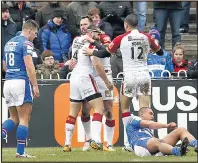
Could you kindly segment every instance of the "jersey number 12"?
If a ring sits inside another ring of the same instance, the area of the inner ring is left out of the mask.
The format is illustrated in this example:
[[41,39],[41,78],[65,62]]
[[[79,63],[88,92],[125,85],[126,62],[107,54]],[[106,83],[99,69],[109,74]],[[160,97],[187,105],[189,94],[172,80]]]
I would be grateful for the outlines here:
[[134,48],[136,47],[131,47],[131,58],[134,59],[144,59],[143,56],[143,48],[142,47]]

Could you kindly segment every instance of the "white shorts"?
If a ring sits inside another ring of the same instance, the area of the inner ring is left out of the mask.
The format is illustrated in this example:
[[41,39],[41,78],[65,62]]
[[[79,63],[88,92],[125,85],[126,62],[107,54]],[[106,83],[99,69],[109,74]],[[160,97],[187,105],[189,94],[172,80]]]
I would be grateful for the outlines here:
[[16,106],[20,106],[24,104],[25,103],[32,103],[33,101],[32,89],[29,81],[27,81],[23,79],[15,79],[11,80],[7,80],[4,82],[4,86],[3,91],[7,107]]
[[135,145],[134,147],[134,151],[136,155],[141,157],[148,156],[164,156],[161,152],[155,153],[157,154],[151,155],[151,154],[146,148],[139,146]]
[[122,82],[121,89],[121,94],[131,98],[134,97],[141,95],[151,95],[151,78],[148,71],[138,71],[136,72],[129,72],[125,73],[124,78]]
[[[96,82],[99,88],[99,90],[102,95],[102,99],[105,100],[113,100],[113,89],[112,91],[107,88],[105,83],[104,82],[101,78],[102,77],[96,76],[98,77],[95,77]],[[113,84],[112,74],[107,74],[108,80]]]
[[70,101],[75,102],[81,102],[86,99],[88,101],[101,97],[101,93],[99,92],[98,85],[96,83],[95,79],[90,75],[75,75],[71,74],[70,81]]

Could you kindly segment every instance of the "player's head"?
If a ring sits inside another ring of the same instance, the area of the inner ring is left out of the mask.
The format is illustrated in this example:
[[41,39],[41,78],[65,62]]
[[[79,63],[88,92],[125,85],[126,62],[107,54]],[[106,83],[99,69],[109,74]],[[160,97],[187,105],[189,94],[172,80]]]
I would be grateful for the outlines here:
[[153,120],[154,118],[154,114],[152,110],[153,109],[151,109],[148,107],[144,107],[140,108],[140,109],[138,113],[138,116],[143,120]]
[[138,20],[137,15],[133,13],[133,14],[128,15],[125,19],[124,22],[124,27],[126,32],[131,31],[131,29],[136,29],[138,25]]
[[33,41],[35,38],[36,36],[37,38],[38,28],[38,24],[33,20],[30,19],[28,20],[23,24],[22,29],[22,33],[29,41]]
[[100,28],[94,25],[90,25],[87,29],[87,34],[95,40],[97,40],[97,42],[100,38],[101,31]]
[[87,32],[87,28],[94,23],[93,22],[93,21],[91,17],[89,16],[85,16],[81,18],[80,25],[80,30],[82,35],[85,35]]
[[45,66],[49,67],[53,65],[54,65],[54,56],[53,52],[49,50],[44,50],[46,51],[43,51],[42,55],[42,59]]
[[9,7],[6,3],[2,3],[2,12],[1,10],[2,14],[2,20],[7,21],[9,17],[10,13],[9,12]]

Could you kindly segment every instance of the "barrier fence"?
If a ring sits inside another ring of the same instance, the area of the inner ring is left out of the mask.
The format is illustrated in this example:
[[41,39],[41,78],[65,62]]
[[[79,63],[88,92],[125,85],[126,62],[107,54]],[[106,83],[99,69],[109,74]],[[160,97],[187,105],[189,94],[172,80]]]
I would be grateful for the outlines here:
[[[40,97],[34,101],[33,110],[29,127],[29,134],[27,144],[30,147],[52,147],[57,146],[64,145],[65,126],[65,122],[69,112],[69,80],[39,80]],[[197,139],[197,80],[191,80],[181,79],[175,80],[162,79],[158,80],[152,80],[152,87],[151,108],[153,109],[155,116],[155,120],[164,123],[168,123],[172,121],[177,123],[179,127],[186,127]],[[119,106],[119,94],[117,88],[119,88],[121,83],[120,80],[113,80],[118,82],[116,82],[116,87],[114,87],[114,101],[113,105],[114,115],[116,121],[115,132],[113,142],[115,146],[123,146],[124,140],[126,137],[123,131],[123,126],[121,116],[121,112]],[[83,128],[80,119],[80,113],[77,119],[77,124],[74,132],[74,136],[72,140],[72,147],[80,147],[84,144],[85,138]],[[3,140],[3,147],[16,147],[16,142],[15,129],[8,134],[8,141],[7,145]],[[9,117],[8,111],[6,107],[4,97],[2,100],[2,123]],[[136,115],[139,109],[138,102],[136,99],[132,99],[133,103],[131,106],[131,112]],[[163,138],[170,131],[166,129],[161,129],[155,132],[155,136],[159,136],[159,138]],[[106,140],[105,131],[103,128],[102,135],[102,139],[105,143]],[[94,113],[92,111],[91,115]],[[103,118],[103,122],[105,121]]]

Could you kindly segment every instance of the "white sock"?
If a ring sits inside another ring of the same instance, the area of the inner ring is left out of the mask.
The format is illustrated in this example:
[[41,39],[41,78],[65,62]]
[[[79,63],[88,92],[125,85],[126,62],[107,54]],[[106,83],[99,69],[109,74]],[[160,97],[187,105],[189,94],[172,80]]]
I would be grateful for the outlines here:
[[102,122],[98,121],[92,121],[91,126],[91,136],[92,140],[93,140],[97,143],[101,143],[101,136]]
[[71,141],[73,133],[74,128],[74,124],[66,123],[65,128],[65,134],[66,132],[65,137],[66,135],[65,140],[65,145],[69,145],[70,146],[71,145]]
[[116,127],[110,127],[106,125],[105,127],[106,127],[107,143],[107,146],[110,146],[108,145],[112,146],[112,144],[114,133],[114,128]]
[[122,119],[124,127],[124,145],[127,146],[129,145],[128,138],[126,131],[126,126],[128,122],[131,117],[132,116],[126,116],[128,117],[123,117]]
[[82,124],[84,128],[86,139],[86,141],[91,139],[91,121],[90,120],[86,122],[82,122]]

